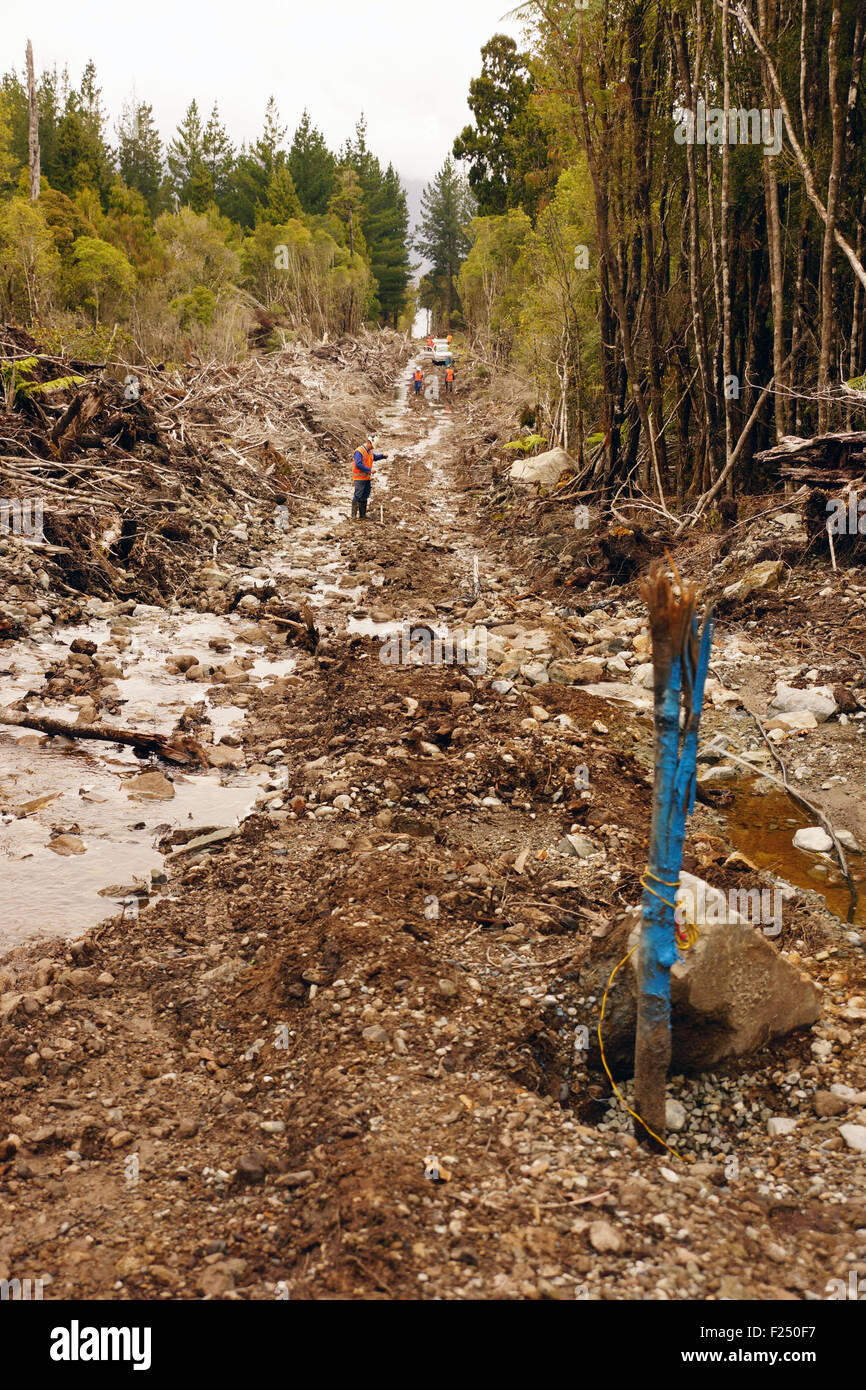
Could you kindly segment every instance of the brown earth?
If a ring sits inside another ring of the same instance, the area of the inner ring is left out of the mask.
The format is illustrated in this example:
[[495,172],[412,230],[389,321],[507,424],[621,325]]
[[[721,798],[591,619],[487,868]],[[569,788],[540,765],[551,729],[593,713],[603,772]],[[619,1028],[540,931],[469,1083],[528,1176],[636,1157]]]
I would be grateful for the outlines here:
[[[862,1157],[847,1149],[839,1124],[865,1122],[866,1040],[862,943],[806,886],[789,905],[782,942],[825,988],[823,1022],[708,1075],[670,1079],[690,1118],[662,1157],[639,1149],[603,1075],[588,1069],[575,1037],[597,1023],[599,1000],[581,994],[580,968],[638,898],[649,824],[651,723],[646,716],[563,683],[492,690],[497,671],[472,676],[465,664],[385,665],[379,634],[353,631],[346,618],[543,630],[554,653],[578,657],[571,618],[602,608],[618,618],[640,615],[633,582],[564,585],[531,549],[533,501],[510,492],[511,526],[492,518],[490,461],[470,452],[482,413],[496,445],[502,417],[463,387],[448,413],[426,401],[401,409],[379,402],[385,464],[365,523],[352,524],[326,508],[348,509],[348,481],[324,478],[294,511],[284,553],[312,532],[340,561],[339,582],[363,596],[316,610],[318,642],[298,647],[295,671],[250,696],[242,749],[248,769],[286,773],[235,834],[168,861],[168,883],[134,921],[112,918],[76,941],[18,949],[0,968],[0,1277],[48,1277],[47,1297],[136,1299],[824,1298],[828,1279],[866,1273],[866,1209]],[[744,697],[765,695],[777,666],[815,645],[830,668],[819,598],[812,623],[798,620],[804,597],[787,587],[724,619],[724,632],[774,640],[774,662],[749,668]],[[685,864],[723,888],[740,882],[721,794],[700,803],[691,824]],[[286,647],[279,615],[301,612],[307,591],[285,579],[258,615],[274,650]],[[840,756],[856,767],[849,728],[822,724],[812,749],[843,743]],[[795,1117],[795,1134],[770,1138],[768,1116]],[[707,733],[735,718],[726,706],[707,710]],[[568,832],[585,838],[580,856],[561,849]],[[835,1082],[849,1086],[852,1098],[821,1099]],[[863,686],[848,656],[833,668]],[[680,548],[686,570],[702,541]],[[815,597],[814,576],[790,581]]]

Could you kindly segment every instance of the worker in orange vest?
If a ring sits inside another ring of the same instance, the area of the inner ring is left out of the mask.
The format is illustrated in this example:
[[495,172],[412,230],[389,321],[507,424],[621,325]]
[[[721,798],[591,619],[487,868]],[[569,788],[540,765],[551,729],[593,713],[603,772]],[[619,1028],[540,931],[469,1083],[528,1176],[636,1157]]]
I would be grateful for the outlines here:
[[423,369],[418,365],[414,370],[412,379],[414,388],[414,393],[417,398],[420,394],[423,381]]
[[374,452],[376,437],[372,435],[354,452],[352,477],[354,482],[354,490],[352,504],[352,518],[366,519],[367,504],[370,493],[374,462],[387,458],[386,454]]
[[451,346],[452,342],[452,335],[448,333],[447,339],[447,343],[449,347]]
[[455,372],[454,367],[449,365],[446,369],[445,374],[445,387],[446,393],[453,393]]

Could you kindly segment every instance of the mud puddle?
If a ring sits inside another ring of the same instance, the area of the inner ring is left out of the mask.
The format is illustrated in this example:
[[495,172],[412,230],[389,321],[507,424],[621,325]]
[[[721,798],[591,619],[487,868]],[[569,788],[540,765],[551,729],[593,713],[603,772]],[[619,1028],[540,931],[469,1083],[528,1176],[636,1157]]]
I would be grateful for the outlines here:
[[[118,910],[118,903],[138,890],[145,894],[164,861],[160,846],[172,831],[234,826],[251,811],[266,779],[231,768],[187,775],[113,744],[75,742],[0,727],[0,866],[4,891],[0,914],[0,949],[30,938],[78,934]],[[169,659],[183,653],[209,665],[230,660],[247,662],[246,681],[264,686],[295,669],[295,657],[271,659],[260,644],[239,638],[249,622],[235,615],[175,614],[140,606],[131,613],[58,630],[52,637],[3,651],[3,705],[43,688],[47,669],[65,660],[75,639],[95,643],[101,657],[110,657],[121,673],[101,687],[103,722],[150,733],[170,733],[188,707],[199,706],[216,744],[225,735],[242,736],[247,695],[241,694],[217,705],[207,692],[212,682],[191,682],[166,667]],[[30,700],[30,710],[74,722],[80,708],[72,702]],[[135,778],[145,771],[158,774],[157,794],[140,791]]]
[[[820,893],[825,899],[827,908],[844,923],[848,921],[850,902],[849,892],[835,856],[808,853],[794,847],[792,841],[797,830],[814,823],[783,791],[765,782],[734,790],[732,803],[725,812],[728,837],[733,845],[757,867],[781,878],[801,889]],[[855,925],[866,926],[866,889],[861,881],[864,875],[863,855],[851,853],[848,857],[849,868],[858,886],[858,903],[852,921]]]

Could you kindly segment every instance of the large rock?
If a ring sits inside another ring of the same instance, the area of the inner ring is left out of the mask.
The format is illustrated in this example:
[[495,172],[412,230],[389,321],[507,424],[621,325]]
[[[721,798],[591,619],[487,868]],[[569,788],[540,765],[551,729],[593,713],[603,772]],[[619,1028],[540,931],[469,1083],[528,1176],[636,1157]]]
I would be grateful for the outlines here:
[[755,565],[738,581],[726,587],[723,592],[723,597],[728,600],[744,598],[757,591],[774,589],[778,587],[784,564],[781,560],[768,560]]
[[563,449],[557,448],[530,458],[516,459],[510,470],[510,477],[512,481],[531,483],[539,483],[545,486],[553,486],[564,471],[573,471],[576,467],[575,461]]
[[[672,1072],[693,1071],[711,1068],[730,1055],[744,1055],[793,1030],[811,1025],[820,1014],[821,990],[808,976],[784,958],[763,932],[731,908],[725,894],[683,871],[676,900],[687,905],[698,929],[698,940],[671,969],[672,1025]],[[618,972],[608,995],[603,1031],[606,1058],[614,1076],[628,1076],[633,1071],[638,951]],[[603,943],[580,975],[581,992],[597,997],[590,1029],[590,1063],[601,1065],[596,1037],[597,1013],[613,967],[638,942],[640,914],[636,908],[624,924]]]
[[811,712],[819,723],[824,722],[837,712],[837,706],[832,689],[828,686],[816,686],[800,689],[788,686],[779,680],[776,684],[776,695],[771,705],[772,709],[785,713],[804,711]]
[[581,684],[587,682],[600,682],[604,673],[605,667],[601,661],[592,659],[566,659],[556,659],[548,666],[548,672],[551,682],[564,685],[573,684]]

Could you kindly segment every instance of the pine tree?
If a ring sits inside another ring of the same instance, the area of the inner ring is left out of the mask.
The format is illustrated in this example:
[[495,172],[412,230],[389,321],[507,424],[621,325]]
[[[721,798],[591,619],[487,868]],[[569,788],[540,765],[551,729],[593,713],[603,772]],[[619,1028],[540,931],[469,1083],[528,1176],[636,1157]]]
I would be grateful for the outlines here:
[[152,107],[144,102],[134,101],[124,105],[121,119],[117,125],[117,161],[120,174],[127,187],[140,193],[146,201],[152,216],[156,218],[162,207],[163,166],[162,145],[154,120]]
[[276,164],[288,129],[281,124],[279,113],[274,97],[270,96],[266,107],[265,120],[263,133],[256,144],[256,152],[264,169],[270,176]]
[[368,194],[363,226],[371,261],[371,268],[378,285],[378,298],[383,317],[396,325],[404,306],[412,269],[410,261],[408,240],[409,218],[406,196],[394,167],[390,165],[376,188]]
[[[66,72],[61,80],[61,93],[63,100],[63,113],[57,123],[55,151],[44,172],[52,186],[71,196],[85,189],[94,189],[105,208],[114,174],[112,155],[105,136],[105,117],[101,103],[101,91],[96,84],[96,72],[92,62],[87,62],[79,89],[70,89]],[[54,95],[46,92],[46,105],[53,105]],[[40,117],[40,137],[42,133],[42,122]]]
[[202,137],[202,155],[213,192],[214,199],[221,208],[229,188],[231,173],[234,161],[234,151],[232,143],[220,119],[217,103],[214,103],[208,122]]
[[253,146],[243,145],[231,169],[227,188],[221,204],[221,211],[247,231],[251,231],[257,223],[267,216],[268,192],[274,172],[286,159],[282,146],[286,132],[281,122],[273,95],[267,105],[263,132]]
[[453,161],[449,156],[431,184],[426,187],[422,195],[422,219],[413,245],[432,262],[433,269],[429,278],[437,288],[445,326],[450,329],[456,294],[455,279],[471,247],[466,229],[474,214],[475,203],[466,181],[456,170]]
[[303,210],[310,215],[322,215],[327,211],[328,203],[336,188],[336,159],[328,148],[321,132],[312,125],[309,113],[305,110],[294,136],[288,159],[288,167],[293,179]]
[[167,150],[167,161],[169,173],[169,187],[173,195],[182,206],[188,206],[197,212],[202,212],[213,199],[213,187],[205,158],[204,143],[204,131],[196,102],[193,98]]
[[355,171],[363,196],[361,224],[371,262],[372,271],[378,285],[377,298],[378,309],[386,318],[396,322],[402,309],[411,274],[408,239],[408,212],[405,193],[392,166],[383,174],[380,162],[368,147],[366,121],[363,114],[356,125],[355,138],[347,141],[344,150],[344,162]]

